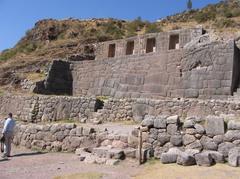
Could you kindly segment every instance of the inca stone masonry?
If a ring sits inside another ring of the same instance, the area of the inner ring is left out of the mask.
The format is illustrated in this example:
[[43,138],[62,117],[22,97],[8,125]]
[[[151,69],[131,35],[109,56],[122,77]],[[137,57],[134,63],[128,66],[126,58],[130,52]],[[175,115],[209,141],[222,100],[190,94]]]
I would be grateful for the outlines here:
[[[63,94],[70,94],[74,96],[109,96],[117,98],[180,98],[225,99],[232,95],[237,91],[239,84],[239,74],[240,70],[239,55],[239,50],[235,44],[234,40],[224,41],[215,41],[201,28],[194,28],[142,35],[126,39],[112,41],[101,43],[96,45],[95,56],[94,60],[87,60],[75,61],[54,61],[50,70],[48,77],[44,82],[40,83],[35,90],[38,93]],[[84,48],[88,49],[88,45]]]

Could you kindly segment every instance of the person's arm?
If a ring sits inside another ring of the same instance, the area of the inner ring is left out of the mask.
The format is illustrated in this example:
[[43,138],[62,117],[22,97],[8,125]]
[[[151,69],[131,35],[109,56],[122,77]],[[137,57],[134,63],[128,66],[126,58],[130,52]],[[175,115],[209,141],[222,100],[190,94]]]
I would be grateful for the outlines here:
[[6,120],[4,123],[4,127],[2,133],[3,135],[6,131],[7,127],[9,123],[9,120]]

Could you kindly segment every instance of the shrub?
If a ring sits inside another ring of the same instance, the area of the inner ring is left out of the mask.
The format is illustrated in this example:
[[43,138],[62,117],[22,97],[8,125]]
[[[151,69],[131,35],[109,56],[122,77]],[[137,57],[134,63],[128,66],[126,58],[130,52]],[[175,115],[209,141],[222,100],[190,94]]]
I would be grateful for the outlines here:
[[3,51],[1,55],[0,56],[0,61],[4,61],[9,59],[13,57],[17,54],[17,51],[14,49],[8,49],[4,51]]
[[235,26],[235,22],[233,20],[225,18],[221,18],[221,19],[216,20],[214,24],[215,26],[219,28],[223,28],[234,27]]
[[145,33],[154,33],[161,32],[161,28],[155,23],[147,23],[146,26]]

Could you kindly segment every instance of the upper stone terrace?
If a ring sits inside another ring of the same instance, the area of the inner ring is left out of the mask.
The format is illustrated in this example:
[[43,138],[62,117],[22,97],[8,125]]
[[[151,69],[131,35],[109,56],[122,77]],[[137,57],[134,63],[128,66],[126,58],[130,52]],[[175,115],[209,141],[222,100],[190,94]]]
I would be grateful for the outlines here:
[[190,29],[185,29],[175,30],[167,32],[154,33],[142,35],[139,35],[134,37],[123,39],[104,42],[97,45],[96,52],[96,60],[104,59],[109,58],[119,58],[129,56],[137,56],[147,54],[159,53],[183,48],[187,43],[199,36],[203,35],[205,31],[201,28],[194,28]]

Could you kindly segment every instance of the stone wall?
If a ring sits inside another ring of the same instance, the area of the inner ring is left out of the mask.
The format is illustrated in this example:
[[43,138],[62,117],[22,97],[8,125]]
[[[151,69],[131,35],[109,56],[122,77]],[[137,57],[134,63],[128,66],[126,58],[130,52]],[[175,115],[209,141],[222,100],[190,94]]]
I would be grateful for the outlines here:
[[32,91],[39,94],[44,94],[65,95],[71,95],[72,93],[72,84],[73,80],[71,71],[70,67],[71,65],[69,62],[60,60],[54,60],[51,64],[49,69],[47,78],[43,81],[37,82],[36,85],[35,89]]
[[98,107],[96,98],[75,97],[59,96],[46,96],[36,95],[32,96],[8,95],[0,96],[0,113],[2,116],[12,112],[15,118],[24,121],[33,122],[33,123],[45,121],[72,120],[83,122],[93,122],[92,120],[103,122],[132,120],[140,122],[143,120],[146,115],[177,115],[183,118],[193,116],[204,117],[208,115],[215,115],[227,118],[238,118],[240,115],[240,102],[227,100],[210,100],[188,99],[167,99],[163,100],[141,99],[115,99],[111,98],[107,100],[104,100],[103,106]]
[[233,73],[238,75],[238,69],[233,69],[234,57],[237,61],[240,58],[235,56],[234,51],[235,45],[233,41],[228,42],[201,42],[197,46],[197,48],[190,48],[166,51],[159,53],[144,54],[140,56],[134,56],[117,57],[113,59],[98,60],[94,61],[73,62],[73,68],[72,72],[73,80],[73,95],[76,96],[80,95],[97,96],[110,96],[118,98],[162,98],[164,97],[179,98],[183,97],[188,98],[225,98],[231,95],[237,86],[233,84]]
[[52,121],[63,120],[67,120],[71,119],[79,121],[88,119],[95,110],[96,99],[94,98],[71,97],[63,96],[43,96],[39,95],[39,96],[35,95],[31,96],[31,95],[27,96],[19,95],[4,95],[0,97],[0,111],[1,115],[6,115],[11,111],[17,119],[24,121],[33,122]]
[[209,166],[214,163],[223,163],[227,160],[230,165],[235,166],[239,166],[238,159],[240,153],[238,153],[240,145],[240,123],[233,120],[227,121],[224,122],[223,118],[213,116],[209,116],[205,118],[201,118],[191,117],[180,123],[178,116],[146,116],[142,123],[144,134],[143,132],[144,139],[143,148],[153,150],[155,158],[160,158],[163,163],[176,163],[183,165],[193,165],[196,163],[199,165]]
[[240,115],[240,102],[234,101],[214,100],[180,99],[182,100],[174,99],[157,100],[147,99],[109,99],[104,102],[103,110],[98,110],[98,118],[104,121],[113,121],[130,120],[132,119],[136,121],[142,121],[146,115],[177,115],[183,118],[193,116],[204,117],[209,115],[213,115],[220,116],[226,118],[234,118],[232,117],[238,118]]
[[132,42],[134,43],[134,47],[133,54],[129,55],[131,56],[137,56],[141,55],[146,54],[147,39],[154,38],[156,42],[154,52],[159,53],[170,50],[169,49],[170,43],[170,39],[171,35],[178,35],[179,37],[179,48],[183,48],[186,44],[197,37],[202,35],[203,33],[203,29],[201,28],[194,28],[190,29],[185,29],[175,30],[167,32],[153,33],[141,35],[125,39],[104,42],[98,44],[96,50],[96,60],[100,60],[108,58],[109,46],[111,44],[115,44],[115,56],[112,58],[122,58],[127,56],[126,54],[127,42]]

